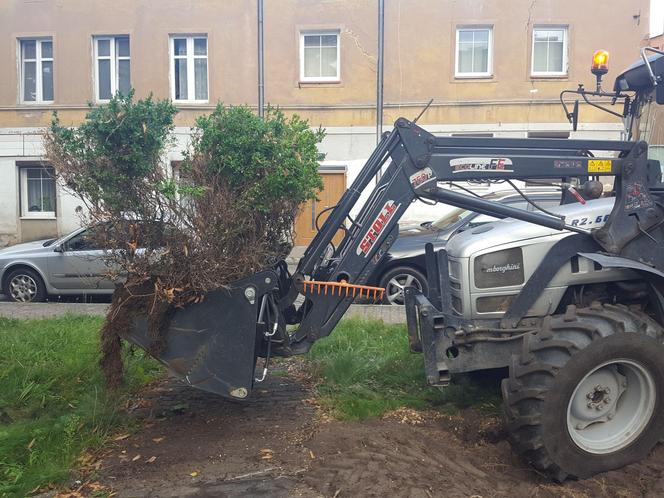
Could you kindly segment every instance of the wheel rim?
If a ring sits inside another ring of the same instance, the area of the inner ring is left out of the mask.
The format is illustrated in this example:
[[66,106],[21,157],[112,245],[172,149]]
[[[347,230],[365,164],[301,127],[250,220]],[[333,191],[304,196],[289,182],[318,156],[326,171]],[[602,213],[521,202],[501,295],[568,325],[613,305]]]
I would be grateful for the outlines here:
[[33,279],[30,275],[22,274],[14,276],[9,284],[9,288],[10,294],[13,300],[21,302],[30,302],[37,296],[37,284],[34,278]]
[[567,429],[575,444],[585,451],[594,454],[604,454],[616,452],[626,447],[641,435],[651,420],[654,410],[656,395],[654,378],[643,365],[633,360],[619,359],[606,362],[595,368],[583,378],[576,387],[568,405],[567,414]]
[[414,275],[407,273],[397,274],[389,280],[386,286],[386,298],[390,304],[399,305],[405,304],[405,299],[404,292],[405,288],[411,286],[422,292],[422,286],[418,279]]

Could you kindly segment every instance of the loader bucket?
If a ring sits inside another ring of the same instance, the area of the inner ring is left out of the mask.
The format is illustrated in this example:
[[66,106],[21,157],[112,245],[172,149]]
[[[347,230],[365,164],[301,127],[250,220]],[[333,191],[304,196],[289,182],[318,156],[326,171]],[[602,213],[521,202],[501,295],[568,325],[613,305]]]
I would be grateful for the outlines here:
[[262,296],[271,291],[277,283],[277,274],[272,271],[264,271],[245,279],[237,281],[222,289],[207,293],[201,302],[176,311],[172,316],[168,330],[164,332],[165,345],[162,352],[156,355],[149,351],[154,339],[149,335],[146,318],[137,318],[133,328],[122,334],[123,338],[149,352],[172,372],[191,386],[227,397],[242,399],[247,397],[253,386],[256,359],[257,313]]

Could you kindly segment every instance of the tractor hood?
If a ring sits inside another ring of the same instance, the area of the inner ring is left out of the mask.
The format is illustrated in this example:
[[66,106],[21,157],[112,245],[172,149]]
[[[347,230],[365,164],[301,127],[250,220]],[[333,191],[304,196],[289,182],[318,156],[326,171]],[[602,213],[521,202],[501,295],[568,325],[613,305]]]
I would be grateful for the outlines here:
[[[573,233],[568,231],[560,231],[519,220],[509,218],[483,225],[474,229],[465,231],[451,238],[447,245],[447,251],[450,256],[460,258],[469,257],[476,252],[521,240],[525,240],[554,235],[564,236]],[[587,201],[585,205],[578,203],[568,204],[548,209],[551,211],[564,216],[567,224],[589,230],[603,226],[612,210],[615,198],[603,198],[601,199]]]

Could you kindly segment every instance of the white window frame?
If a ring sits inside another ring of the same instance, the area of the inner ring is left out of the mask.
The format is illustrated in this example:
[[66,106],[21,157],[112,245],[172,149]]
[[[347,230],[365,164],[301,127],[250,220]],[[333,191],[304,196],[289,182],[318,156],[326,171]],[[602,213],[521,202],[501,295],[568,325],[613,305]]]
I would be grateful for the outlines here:
[[42,219],[56,219],[57,187],[57,183],[54,176],[55,192],[53,202],[53,211],[30,211],[28,204],[28,181],[27,174],[29,169],[44,169],[49,168],[54,169],[50,166],[37,164],[33,165],[19,165],[20,197],[21,218]]
[[[53,73],[55,73],[54,54],[55,48],[52,37],[34,37],[30,38],[18,38],[18,53],[20,68],[20,79],[19,92],[20,102],[27,105],[44,104],[49,104],[54,102],[54,100],[43,100],[42,66],[43,62],[52,62]],[[25,77],[25,62],[35,62],[36,72],[36,99],[33,101],[25,100]],[[36,46],[35,59],[24,59],[23,54],[23,42],[36,41]],[[42,42],[50,42],[52,47],[52,57],[48,58],[42,58]],[[53,94],[55,97],[55,76],[53,79]]]
[[[481,26],[457,26],[456,31],[455,56],[455,78],[491,78],[493,75],[493,25],[483,25]],[[459,72],[459,51],[460,47],[459,40],[460,31],[488,31],[488,47],[487,70],[486,72]]]
[[[301,31],[299,38],[300,80],[302,82],[322,83],[329,82],[341,82],[341,68],[340,59],[341,47],[340,45],[341,39],[339,30],[321,30],[319,31]],[[304,41],[306,36],[329,36],[331,35],[336,36],[337,58],[336,62],[337,70],[337,75],[333,77],[305,77],[304,58],[305,45]]]
[[[210,75],[209,56],[209,40],[207,34],[171,34],[169,38],[170,71],[171,91],[171,99],[177,103],[208,103],[210,94],[209,75]],[[175,59],[187,59],[187,99],[175,99]],[[207,80],[207,99],[195,99],[195,69],[194,60],[203,58],[206,59],[207,71],[206,70]],[[182,55],[176,56],[174,49],[174,39],[186,39],[187,47],[187,55],[183,56]],[[206,39],[206,55],[194,55],[194,39]]]
[[[553,77],[568,76],[568,26],[564,25],[537,25],[533,27],[531,45],[531,77]],[[534,71],[535,55],[535,33],[539,30],[548,30],[553,31],[558,30],[563,31],[563,46],[562,67],[562,71]]]
[[[99,95],[99,60],[110,60],[111,82],[111,94],[114,95],[117,93],[119,86],[119,76],[118,71],[119,61],[128,59],[131,67],[131,40],[129,35],[113,35],[111,36],[93,36],[93,43],[94,65],[94,93],[96,102],[103,103],[109,102],[111,99],[102,99]],[[130,56],[117,56],[116,51],[116,40],[119,38],[129,38]],[[108,56],[100,56],[98,52],[98,41],[109,41],[110,51]],[[131,72],[130,74],[130,86],[131,84]]]

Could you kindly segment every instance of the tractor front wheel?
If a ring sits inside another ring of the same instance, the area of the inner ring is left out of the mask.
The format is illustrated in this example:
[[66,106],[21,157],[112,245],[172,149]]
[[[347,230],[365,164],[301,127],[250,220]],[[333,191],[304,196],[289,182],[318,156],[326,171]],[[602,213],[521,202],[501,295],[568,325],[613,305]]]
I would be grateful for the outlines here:
[[596,304],[590,308],[578,309],[571,305],[564,315],[546,317],[541,331],[524,336],[521,354],[512,358],[509,376],[502,384],[506,421],[512,445],[526,460],[559,482],[569,477],[584,478],[633,463],[645,457],[664,434],[664,329],[645,314],[620,306]]

